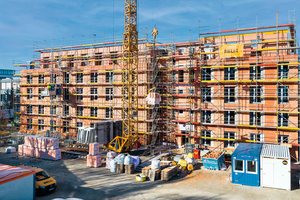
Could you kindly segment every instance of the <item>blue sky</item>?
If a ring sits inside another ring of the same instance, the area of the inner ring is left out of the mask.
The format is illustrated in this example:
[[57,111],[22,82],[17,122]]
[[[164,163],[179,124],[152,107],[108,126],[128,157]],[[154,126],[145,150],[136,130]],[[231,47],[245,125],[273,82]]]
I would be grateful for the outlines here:
[[[52,45],[57,46],[74,44],[91,43],[94,39],[96,42],[113,41],[115,37],[117,41],[121,40],[124,29],[124,0],[6,0],[0,0],[0,68],[13,69],[13,59],[15,63],[25,63],[38,56],[33,54],[33,48],[50,48]],[[208,1],[198,0],[138,0],[138,16],[139,38],[144,38],[147,27],[150,40],[151,31],[155,25],[159,32],[157,39],[162,42],[171,42],[171,31],[173,35],[173,42],[187,41],[191,39],[197,40],[199,20],[200,22],[200,32],[209,32],[218,31],[220,25],[222,30],[237,28],[237,15],[239,19],[238,28],[255,27],[257,22],[259,26],[276,25],[276,11],[279,11],[279,24],[288,23],[288,11],[295,9],[300,8],[300,0],[212,0]],[[296,19],[300,24],[300,10],[296,11]],[[297,35],[299,38],[299,24],[297,30]],[[256,13],[258,16],[256,22]],[[96,37],[92,36],[96,33]]]

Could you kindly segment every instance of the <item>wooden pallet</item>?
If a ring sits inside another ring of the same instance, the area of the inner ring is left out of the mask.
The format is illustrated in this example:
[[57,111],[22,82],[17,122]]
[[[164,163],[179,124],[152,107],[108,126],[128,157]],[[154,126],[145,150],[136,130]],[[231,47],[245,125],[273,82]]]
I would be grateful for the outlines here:
[[149,171],[151,170],[151,166],[149,166],[151,165],[147,166],[143,168],[142,169],[142,175],[146,176],[147,178],[149,175]]
[[172,161],[160,161],[160,166],[166,165],[170,165],[171,162],[172,164]]
[[159,169],[152,169],[150,170],[149,171],[149,177],[150,181],[153,181],[160,180],[161,176],[161,170]]
[[161,176],[161,180],[163,180],[167,181],[171,179],[173,177],[177,175],[177,166],[172,166],[167,168],[163,170],[162,169]]
[[125,174],[134,174],[135,171],[134,164],[128,164],[130,165],[125,165]]
[[125,169],[125,168],[124,164],[117,164],[116,173],[124,173]]

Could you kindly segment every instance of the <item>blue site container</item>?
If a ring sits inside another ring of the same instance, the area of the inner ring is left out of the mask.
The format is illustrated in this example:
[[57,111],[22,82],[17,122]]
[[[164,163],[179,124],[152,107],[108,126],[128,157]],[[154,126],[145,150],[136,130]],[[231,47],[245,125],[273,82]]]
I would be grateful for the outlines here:
[[224,153],[218,158],[208,158],[202,157],[203,167],[207,169],[214,170],[220,170],[222,166],[224,159]]
[[260,186],[260,153],[262,148],[262,144],[246,143],[240,143],[233,153],[231,159],[232,157],[232,183],[253,186]]

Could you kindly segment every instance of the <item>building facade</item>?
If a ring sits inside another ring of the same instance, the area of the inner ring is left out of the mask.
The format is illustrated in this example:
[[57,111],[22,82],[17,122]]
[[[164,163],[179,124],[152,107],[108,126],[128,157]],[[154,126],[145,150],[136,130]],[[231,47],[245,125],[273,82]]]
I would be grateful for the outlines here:
[[[200,40],[170,44],[158,44],[154,45],[141,39],[139,46],[139,69],[138,76],[139,110],[138,115],[140,140],[141,144],[148,144],[155,138],[161,142],[173,142],[180,146],[188,142],[211,148],[218,148],[228,150],[234,149],[238,142],[277,143],[287,144],[292,148],[293,156],[297,158],[298,146],[299,118],[299,59],[295,39],[295,28],[293,24],[285,24],[277,26],[234,30],[200,34]],[[48,130],[55,135],[67,137],[75,137],[77,128],[84,126],[91,127],[98,121],[111,119],[115,120],[122,119],[122,44],[118,43],[95,44],[36,50],[41,53],[41,58],[34,61],[35,69],[21,70],[20,106],[20,131],[30,134],[43,134]],[[159,99],[155,103],[148,101],[151,95]]]

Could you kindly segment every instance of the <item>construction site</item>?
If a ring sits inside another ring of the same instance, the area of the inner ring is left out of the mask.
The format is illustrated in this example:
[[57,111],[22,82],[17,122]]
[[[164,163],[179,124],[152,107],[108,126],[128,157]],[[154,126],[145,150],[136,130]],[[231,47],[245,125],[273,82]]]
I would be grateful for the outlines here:
[[[46,169],[55,175],[51,162],[63,162],[63,166],[71,171],[76,168],[84,170],[85,161],[88,167],[97,168],[103,165],[112,172],[129,174],[142,173],[136,176],[136,181],[146,181],[166,180],[177,184],[191,180],[200,181],[205,175],[205,184],[200,186],[209,190],[208,185],[217,183],[209,181],[209,177],[220,176],[223,183],[230,182],[236,184],[292,190],[292,195],[297,195],[299,172],[299,152],[300,108],[299,47],[296,38],[296,22],[278,24],[278,15],[276,25],[204,32],[199,29],[198,40],[169,43],[162,43],[156,38],[160,31],[154,26],[151,35],[151,40],[139,37],[137,27],[137,0],[125,0],[125,30],[122,41],[115,41],[66,46],[53,46],[49,48],[36,48],[33,53],[39,57],[28,63],[14,64],[20,80],[19,90],[15,95],[15,122],[19,128],[17,135],[24,143],[16,146],[16,150],[5,150],[16,152],[16,160],[6,156],[1,163],[15,166],[18,161]],[[257,194],[256,198],[271,198],[263,195],[265,190],[270,193],[278,190],[259,188],[246,192],[243,197],[242,190],[235,198],[246,198],[252,192]],[[280,160],[281,166],[274,161],[272,175],[266,175],[269,161],[263,160],[271,157]],[[257,182],[251,183],[252,178],[234,177],[244,173],[248,176],[256,174]],[[277,180],[275,173],[277,169],[288,172]],[[230,198],[220,194],[212,197],[210,193],[200,198]],[[280,198],[290,193],[280,190],[274,198]],[[185,195],[170,197],[176,199],[199,198]],[[110,193],[106,198],[130,198],[127,196],[115,196]],[[88,173],[97,173],[102,177],[104,172],[87,169]],[[166,196],[155,196],[155,198],[169,198]],[[55,193],[62,194],[55,186]],[[99,190],[105,185],[97,187],[92,189]],[[162,186],[167,190],[172,186]],[[248,155],[249,159],[241,160]],[[70,194],[63,197],[74,197]],[[224,190],[223,186],[216,186]],[[72,165],[72,170],[67,164]]]
[[[298,96],[299,85],[298,70],[299,62],[295,44],[295,29],[294,24],[283,24],[278,26],[262,27],[200,34],[199,41],[184,41],[180,43],[168,44],[153,44],[141,39],[138,46],[138,59],[137,80],[134,88],[137,92],[136,114],[138,141],[143,145],[149,145],[158,142],[172,143],[178,146],[190,143],[211,148],[234,149],[238,142],[263,142],[277,144],[284,143],[289,144],[292,149],[294,158],[298,160],[298,117],[299,113],[298,108],[299,101]],[[96,122],[107,120],[122,120],[123,112],[122,102],[124,86],[122,80],[122,62],[123,58],[122,49],[122,42],[108,42],[104,43],[46,49],[39,49],[34,51],[40,52],[40,58],[33,61],[34,69],[21,70],[20,105],[20,132],[31,134],[45,134],[48,129],[51,136],[66,138],[76,137],[78,127],[93,127]]]

